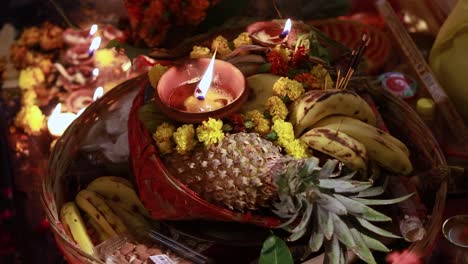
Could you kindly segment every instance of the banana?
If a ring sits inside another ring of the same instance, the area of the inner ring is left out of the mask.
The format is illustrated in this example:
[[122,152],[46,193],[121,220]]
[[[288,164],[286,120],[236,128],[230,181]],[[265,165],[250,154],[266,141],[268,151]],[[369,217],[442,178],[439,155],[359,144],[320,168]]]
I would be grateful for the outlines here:
[[65,228],[71,235],[73,239],[79,246],[82,250],[88,254],[92,255],[94,250],[94,246],[87,232],[87,229],[85,225],[78,209],[74,202],[67,202],[62,206],[60,214],[60,219]]
[[115,201],[110,200],[106,200],[106,202],[111,208],[122,220],[125,225],[126,225],[128,229],[132,229],[133,230],[141,228],[149,228],[150,226],[149,222],[147,221],[143,215],[129,211],[123,204]]
[[126,231],[126,228],[119,217],[118,217],[98,194],[90,190],[84,189],[79,192],[76,197],[75,200],[78,206],[84,211],[101,226],[104,231],[112,237],[122,233]]
[[98,236],[100,242],[103,242],[111,238],[111,236],[107,233],[104,230],[95,220],[88,215],[89,219],[88,218],[88,222],[90,225],[96,232]]
[[251,110],[258,110],[262,112],[266,109],[266,104],[269,97],[273,96],[273,87],[275,83],[281,76],[266,73],[259,74],[253,75],[245,79],[249,88],[249,98],[247,102],[242,106],[242,112],[247,112]]
[[351,91],[331,89],[332,90],[316,90],[308,92],[303,95],[292,104],[290,112],[291,113],[290,120],[294,127],[296,137],[300,136],[303,131],[311,127],[322,118],[332,115],[344,115],[356,118],[372,125],[376,125],[376,118],[373,111],[366,101],[357,94]]
[[326,117],[318,121],[313,127],[325,127],[323,126],[331,127],[336,129],[339,128],[339,130],[359,140],[361,140],[355,137],[364,137],[379,138],[386,142],[390,142],[394,145],[399,148],[408,156],[410,152],[406,145],[398,139],[392,136],[386,132],[368,124],[357,119],[345,116],[339,115],[335,115]]
[[365,146],[369,160],[374,160],[382,167],[392,172],[406,175],[412,172],[412,165],[408,156],[409,152],[408,148],[400,141],[389,134],[377,128],[367,124],[359,120],[344,116],[331,116],[323,119],[316,123],[313,127],[327,128],[340,131],[361,142]]
[[310,147],[329,155],[341,161],[350,168],[356,170],[366,170],[367,152],[364,145],[355,139],[342,132],[329,128],[313,128],[303,134],[300,138],[303,141]]
[[141,202],[139,198],[131,184],[123,178],[111,176],[106,176],[104,177],[100,177],[91,182],[87,187],[87,190],[93,191],[104,197],[109,200],[118,201],[122,203],[129,211],[139,213],[145,216],[149,217],[149,213],[148,211]]

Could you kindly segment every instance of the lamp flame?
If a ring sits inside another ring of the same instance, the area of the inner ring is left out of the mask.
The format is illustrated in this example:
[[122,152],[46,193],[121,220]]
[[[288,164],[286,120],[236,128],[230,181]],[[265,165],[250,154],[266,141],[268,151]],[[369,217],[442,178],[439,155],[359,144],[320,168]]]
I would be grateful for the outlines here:
[[90,27],[89,34],[90,36],[94,35],[97,31],[98,30],[98,26],[95,24],[94,24]]
[[211,60],[201,80],[198,84],[195,90],[194,95],[197,99],[202,100],[204,100],[207,93],[211,85],[213,77],[214,65],[216,53],[216,49]]
[[97,68],[94,68],[92,71],[92,76],[95,77],[99,76],[100,72],[101,71]]
[[92,41],[90,45],[88,50],[89,54],[91,54],[100,47],[101,41],[101,37],[95,37]]
[[286,22],[283,30],[281,34],[279,35],[283,38],[284,38],[288,35],[291,30],[292,24],[291,20],[288,18]]
[[100,87],[97,87],[93,95],[93,101],[95,101],[102,97],[104,93],[104,90],[102,86],[98,86]]
[[48,119],[47,123],[48,129],[51,135],[58,137],[61,136],[71,123],[77,118],[77,114],[66,112],[68,113],[61,113],[61,104],[59,103],[54,109]]

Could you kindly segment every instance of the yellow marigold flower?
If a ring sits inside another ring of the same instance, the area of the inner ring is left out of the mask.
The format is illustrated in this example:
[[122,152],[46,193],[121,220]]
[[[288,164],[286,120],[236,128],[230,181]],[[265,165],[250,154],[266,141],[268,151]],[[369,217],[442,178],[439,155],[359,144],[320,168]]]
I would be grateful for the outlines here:
[[294,139],[293,141],[288,141],[288,142],[284,147],[285,153],[299,159],[300,158],[306,158],[311,156],[311,153],[309,148],[307,144],[304,142],[298,139]]
[[326,69],[321,65],[320,64],[315,66],[311,69],[311,75],[313,75],[317,80],[322,89],[331,89],[334,87],[334,83],[330,75]]
[[288,110],[286,106],[280,97],[276,96],[273,96],[268,99],[267,104],[267,108],[270,113],[273,117],[272,120],[278,120],[276,119],[284,120],[288,114]]
[[159,64],[155,64],[149,71],[148,74],[149,80],[152,86],[152,87],[156,89],[158,83],[162,75],[167,71],[168,67]]
[[27,134],[32,135],[36,135],[40,134],[42,130],[45,126],[45,117],[42,112],[37,105],[27,105],[22,108],[20,112],[16,115],[15,120],[15,124],[16,126],[24,128]]
[[45,82],[45,77],[42,71],[39,67],[28,67],[28,68],[21,70],[19,77],[19,87],[22,89],[33,89],[34,87],[39,85]]
[[177,153],[183,155],[188,153],[196,146],[197,142],[195,139],[195,130],[192,124],[188,124],[182,126],[177,129],[177,131],[173,133],[173,137],[174,141],[176,144],[176,149]]
[[250,37],[248,32],[244,32],[240,34],[239,34],[237,38],[233,41],[235,47],[238,48],[244,45],[251,45],[252,43],[252,39]]
[[293,126],[292,123],[282,120],[275,120],[271,129],[273,131],[277,134],[278,138],[278,141],[283,142],[293,141],[295,139]]
[[232,52],[232,51],[229,46],[228,42],[224,37],[220,35],[213,40],[211,47],[211,51],[214,52],[217,48],[217,53],[221,58]]
[[173,134],[175,130],[174,126],[168,123],[165,122],[163,123],[157,127],[155,133],[153,134],[153,138],[155,141],[159,151],[164,155],[164,154],[168,154],[172,152],[174,144],[171,139]]
[[291,54],[291,50],[282,46],[282,45],[279,44],[275,46],[273,50],[277,51],[282,57],[283,58],[285,62],[289,62]]
[[262,135],[266,134],[270,132],[270,121],[264,117],[264,116],[260,111],[256,110],[253,110],[246,113],[246,117],[250,119],[254,124],[254,131]]
[[201,58],[211,58],[212,55],[209,48],[201,46],[193,46],[193,48],[190,54],[190,58],[194,59]]
[[292,80],[286,77],[282,77],[276,81],[273,86],[273,93],[276,95],[283,97],[287,96],[290,99],[294,101],[295,100],[301,96],[305,91],[302,84],[296,80]]
[[224,134],[222,130],[223,122],[220,120],[209,118],[208,121],[203,121],[201,125],[198,126],[196,130],[198,139],[201,142],[207,147],[211,145],[219,142],[224,138]]
[[23,94],[21,100],[23,105],[26,106],[31,106],[36,104],[37,100],[37,95],[35,91],[33,90],[26,90]]
[[103,48],[105,49],[100,49],[95,51],[95,60],[96,67],[104,68],[109,67],[113,67],[111,66],[118,64],[117,53],[115,49],[111,49]]

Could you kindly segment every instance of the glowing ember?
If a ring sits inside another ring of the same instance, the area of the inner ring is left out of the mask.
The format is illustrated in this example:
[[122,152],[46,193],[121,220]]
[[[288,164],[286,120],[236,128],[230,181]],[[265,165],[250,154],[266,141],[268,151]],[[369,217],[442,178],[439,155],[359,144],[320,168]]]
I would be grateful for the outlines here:
[[214,65],[216,53],[216,49],[211,60],[201,80],[197,86],[195,90],[194,95],[197,99],[202,100],[204,100],[207,93],[210,88],[212,82],[213,76]]
[[49,117],[47,123],[48,129],[51,135],[58,137],[61,136],[71,123],[77,118],[77,114],[66,112],[68,113],[61,113],[61,104],[59,103],[52,112],[52,113]]

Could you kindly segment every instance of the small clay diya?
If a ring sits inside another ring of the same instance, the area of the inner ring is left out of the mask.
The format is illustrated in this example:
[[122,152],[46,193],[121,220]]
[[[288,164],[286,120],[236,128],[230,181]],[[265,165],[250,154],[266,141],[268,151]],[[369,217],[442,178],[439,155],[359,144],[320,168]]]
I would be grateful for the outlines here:
[[263,46],[275,46],[286,42],[292,26],[292,21],[289,19],[285,21],[260,21],[249,25],[246,30],[250,35],[254,43]]
[[209,117],[216,118],[221,118],[232,114],[240,108],[247,98],[244,76],[236,67],[229,63],[221,60],[209,59],[204,58],[202,59],[189,60],[184,64],[172,67],[165,72],[161,78],[158,84],[155,95],[155,101],[163,112],[169,117],[180,122],[191,123],[198,123],[208,119]]
[[99,69],[86,65],[74,66],[64,69],[63,66],[56,65],[56,68],[59,69],[60,75],[58,79],[59,81],[67,91],[72,91],[82,89],[89,87],[95,87],[96,85],[97,79],[99,75]]
[[64,59],[67,63],[74,65],[92,65],[94,62],[94,52],[100,47],[101,41],[101,37],[97,37],[92,40],[91,44],[87,45],[77,45],[70,48],[65,52]]
[[90,89],[81,89],[75,91],[70,94],[66,101],[66,104],[69,111],[76,113],[90,105],[94,100],[93,99],[94,92]]
[[97,32],[98,27],[95,24],[91,26],[89,30],[81,30],[69,28],[64,31],[62,37],[63,35],[64,42],[68,45],[72,46],[79,45],[88,45],[91,43],[93,35]]

